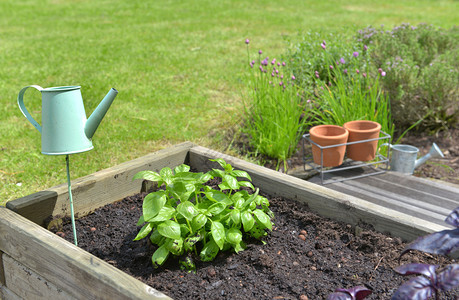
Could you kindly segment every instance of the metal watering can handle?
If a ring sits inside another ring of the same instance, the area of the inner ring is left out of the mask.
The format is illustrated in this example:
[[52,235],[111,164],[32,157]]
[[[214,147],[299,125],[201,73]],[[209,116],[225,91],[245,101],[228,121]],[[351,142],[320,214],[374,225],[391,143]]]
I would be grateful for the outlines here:
[[23,96],[26,90],[30,87],[32,87],[36,89],[41,92],[43,88],[37,85],[31,85],[25,87],[20,90],[18,97],[18,104],[20,109],[23,114],[32,125],[41,133],[41,126],[30,114],[24,105]]

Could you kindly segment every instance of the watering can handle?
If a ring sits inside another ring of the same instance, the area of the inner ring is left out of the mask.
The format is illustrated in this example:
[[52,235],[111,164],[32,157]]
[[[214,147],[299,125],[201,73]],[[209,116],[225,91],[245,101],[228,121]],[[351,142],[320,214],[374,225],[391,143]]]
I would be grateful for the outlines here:
[[20,109],[23,114],[34,127],[41,133],[41,129],[42,127],[38,123],[30,114],[24,105],[23,96],[25,92],[29,87],[33,87],[41,92],[43,88],[37,85],[32,85],[24,87],[20,90],[18,97],[18,104]]

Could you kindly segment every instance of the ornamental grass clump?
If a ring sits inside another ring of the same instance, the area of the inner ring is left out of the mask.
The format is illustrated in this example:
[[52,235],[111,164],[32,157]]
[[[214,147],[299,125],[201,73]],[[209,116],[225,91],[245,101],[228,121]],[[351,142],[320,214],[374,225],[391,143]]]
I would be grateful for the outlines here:
[[[173,170],[167,167],[162,169],[159,173],[151,171],[142,171],[136,174],[133,179],[143,179],[157,182],[158,187],[164,188],[146,195],[142,207],[142,214],[136,226],[142,226],[134,240],[138,240],[148,237],[152,243],[158,246],[152,257],[152,262],[155,267],[163,265],[170,255],[181,257],[180,262],[182,268],[192,271],[196,268],[193,258],[198,257],[203,261],[212,261],[220,251],[233,250],[238,253],[246,248],[243,241],[246,236],[260,239],[267,234],[267,230],[272,230],[273,213],[269,210],[269,203],[267,199],[259,194],[259,190],[255,189],[247,172],[234,169],[222,159],[214,159],[223,169],[213,169],[206,173],[196,173],[190,172],[190,167],[184,164],[177,167]],[[205,184],[214,178],[221,178],[217,190]]]
[[394,128],[392,121],[389,97],[384,92],[381,88],[380,82],[386,75],[385,71],[381,69],[375,74],[371,74],[366,59],[361,59],[361,57],[366,55],[369,47],[365,45],[361,51],[354,51],[350,57],[343,57],[336,59],[334,55],[328,54],[324,48],[325,63],[327,67],[325,76],[323,76],[316,70],[314,75],[315,81],[315,90],[312,102],[313,109],[311,110],[315,116],[317,122],[323,124],[332,124],[341,126],[347,122],[357,120],[368,120],[381,123],[381,130],[393,136]]
[[260,49],[256,59],[251,60],[249,50],[249,40],[246,39],[248,59],[247,65],[249,72],[247,79],[249,91],[244,99],[245,113],[245,121],[243,130],[249,138],[250,144],[254,149],[256,154],[261,154],[277,160],[277,170],[282,162],[285,170],[287,170],[287,159],[293,155],[305,129],[310,121],[309,114],[303,91],[299,86],[294,84],[296,77],[287,70],[285,61],[264,56]]

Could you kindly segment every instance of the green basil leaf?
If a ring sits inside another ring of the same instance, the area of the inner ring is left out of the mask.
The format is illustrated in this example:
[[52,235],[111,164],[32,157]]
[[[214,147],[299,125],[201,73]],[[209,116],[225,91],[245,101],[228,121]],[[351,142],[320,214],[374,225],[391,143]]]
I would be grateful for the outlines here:
[[225,230],[224,225],[217,221],[213,221],[211,225],[211,232],[213,239],[220,249],[221,250],[222,250],[225,242]]
[[231,187],[225,182],[222,183],[217,186],[221,189],[220,190],[224,191],[223,190],[231,189]]
[[241,215],[240,211],[236,208],[231,211],[230,217],[235,226],[237,226],[239,227],[241,223]]
[[182,164],[174,168],[174,170],[175,174],[183,172],[189,172],[190,168],[191,167],[185,164]]
[[189,234],[190,230],[188,226],[189,225],[182,223],[184,224],[180,224],[181,235],[182,237],[186,237]]
[[176,239],[180,239],[181,237],[181,233],[180,226],[177,222],[170,220],[168,220],[161,223],[158,225],[157,229],[161,235],[175,240]]
[[186,238],[184,242],[184,247],[189,250],[192,249],[195,244],[201,240],[202,240],[202,235],[199,235],[198,233],[198,235],[191,237]]
[[239,181],[238,183],[240,187],[247,187],[253,189],[251,190],[255,190],[255,189],[252,183],[248,181]]
[[235,228],[231,228],[227,231],[226,236],[226,240],[230,243],[234,245],[235,245],[239,244],[242,240],[242,233],[239,229]]
[[154,267],[156,268],[163,264],[167,259],[169,255],[169,251],[166,246],[167,245],[163,245],[157,249],[154,253],[152,257],[152,262]]
[[173,208],[168,206],[163,206],[165,207],[162,207],[158,214],[153,218],[148,221],[151,222],[160,222],[168,220],[175,216],[176,212],[177,211]]
[[160,246],[162,241],[165,239],[159,232],[158,230],[154,230],[150,236],[150,240],[152,243],[157,245]]
[[247,232],[251,230],[255,223],[255,221],[252,216],[252,214],[248,211],[245,211],[241,212],[241,218],[243,226],[245,232]]
[[272,230],[272,224],[270,219],[268,215],[263,212],[262,210],[258,209],[257,209],[253,211],[255,217],[259,223],[263,224],[264,227],[270,229],[268,230]]
[[147,170],[143,171],[141,171],[134,175],[133,180],[138,179],[143,179],[151,181],[160,181],[162,180],[161,176],[157,173],[153,171]]
[[239,187],[239,185],[237,179],[233,176],[226,174],[224,175],[223,176],[223,182],[226,182],[229,187],[234,190],[238,189]]
[[219,202],[211,205],[208,209],[208,213],[212,214],[213,215],[217,215],[221,213],[226,207],[227,206],[223,203]]
[[166,196],[164,191],[158,191],[149,194],[145,197],[143,203],[142,208],[144,219],[147,223],[148,222],[157,215],[166,202]]
[[167,249],[174,255],[180,255],[184,252],[182,250],[183,248],[183,239],[178,239],[174,240],[172,239],[168,239],[167,243],[165,244]]
[[234,206],[235,208],[240,209],[241,209],[245,201],[245,199],[243,198],[239,198],[235,201]]
[[232,175],[236,177],[240,177],[250,179],[248,180],[252,181],[250,176],[246,171],[238,170],[234,170],[231,172],[231,176]]
[[219,158],[215,159],[210,159],[210,161],[212,161],[216,162],[223,168],[225,168],[226,164],[226,163],[223,159]]
[[210,240],[203,248],[200,253],[200,257],[202,261],[211,261],[215,258],[219,251],[219,248],[217,244],[212,240]]
[[142,217],[141,215],[136,225],[137,226],[142,226],[145,222],[143,214]]
[[134,240],[135,241],[142,239],[148,235],[152,230],[153,228],[153,224],[151,223],[147,223],[142,227],[137,235]]
[[225,164],[224,169],[227,173],[229,173],[233,171],[233,167],[229,164]]
[[189,221],[191,221],[198,213],[197,209],[195,207],[191,202],[187,201],[183,202],[181,202],[177,207],[177,212],[179,213]]
[[228,198],[228,195],[220,191],[212,190],[213,191],[206,192],[204,193],[207,198],[216,202],[222,202],[226,203],[230,202]]
[[207,218],[206,216],[202,214],[197,214],[193,219],[191,223],[191,225],[193,232],[195,232],[202,228],[206,223],[207,222]]
[[246,208],[247,206],[248,205],[252,203],[258,195],[259,191],[258,187],[253,194],[245,201],[241,208]]
[[203,183],[204,183],[212,179],[214,177],[209,173],[204,173],[206,174],[202,174],[199,179],[200,182]]
[[173,172],[172,171],[169,167],[166,167],[160,170],[160,175],[163,181],[168,185],[172,183]]

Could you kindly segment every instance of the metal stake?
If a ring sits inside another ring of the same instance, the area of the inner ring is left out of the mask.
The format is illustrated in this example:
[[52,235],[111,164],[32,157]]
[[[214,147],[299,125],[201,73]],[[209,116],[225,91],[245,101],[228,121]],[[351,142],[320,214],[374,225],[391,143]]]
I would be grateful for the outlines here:
[[67,153],[66,158],[67,175],[68,183],[68,189],[69,197],[71,212],[71,219],[75,245],[78,245],[77,238],[75,221],[74,212],[73,202],[71,188],[70,174],[69,167],[69,156]]

